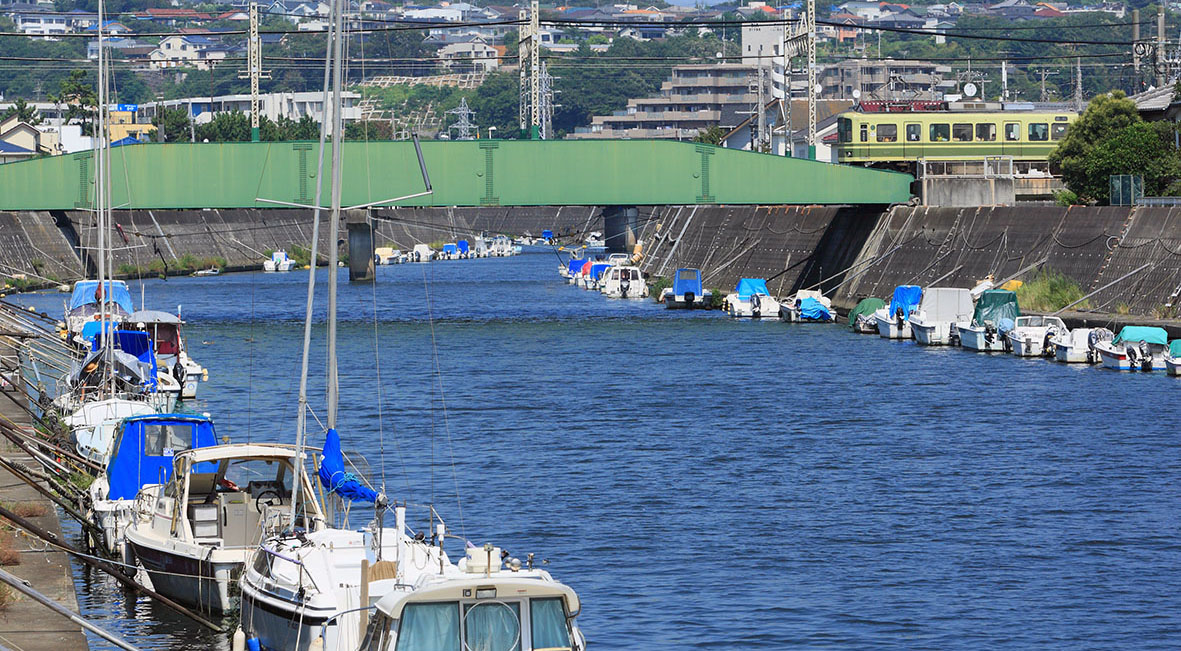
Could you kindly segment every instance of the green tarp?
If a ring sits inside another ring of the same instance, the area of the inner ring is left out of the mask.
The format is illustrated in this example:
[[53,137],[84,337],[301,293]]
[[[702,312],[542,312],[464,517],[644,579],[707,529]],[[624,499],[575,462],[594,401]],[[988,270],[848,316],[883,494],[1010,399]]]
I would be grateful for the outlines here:
[[983,292],[977,301],[973,317],[973,322],[978,325],[984,325],[987,321],[999,326],[1002,319],[1015,320],[1020,314],[1016,295],[1013,291],[994,289]]
[[861,300],[849,314],[849,318],[848,322],[850,327],[854,325],[858,317],[862,315],[871,315],[879,309],[885,307],[885,301],[879,298],[870,297]]
[[1163,346],[1168,345],[1167,340],[1167,333],[1164,329],[1159,327],[1137,326],[1125,326],[1114,339],[1112,343],[1131,342],[1138,342],[1142,341],[1151,344],[1155,344]]
[[1170,355],[1174,358],[1181,358],[1181,339],[1171,341],[1169,349]]

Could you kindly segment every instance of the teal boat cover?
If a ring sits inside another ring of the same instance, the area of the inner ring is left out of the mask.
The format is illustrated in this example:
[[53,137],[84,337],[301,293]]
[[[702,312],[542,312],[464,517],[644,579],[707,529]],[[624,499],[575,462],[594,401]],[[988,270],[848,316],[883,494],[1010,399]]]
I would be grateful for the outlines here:
[[1168,345],[1167,338],[1167,333],[1164,329],[1159,327],[1137,326],[1125,326],[1113,340],[1113,344],[1124,342],[1143,342],[1165,346]]
[[1174,358],[1181,358],[1181,339],[1179,339],[1171,342],[1169,346],[1169,354]]
[[889,313],[893,318],[901,308],[903,312],[903,318],[908,319],[910,313],[918,307],[921,301],[922,295],[922,290],[920,286],[914,285],[902,285],[897,287],[894,291],[889,310]]
[[1015,321],[1020,314],[1017,298],[1015,292],[1007,290],[993,289],[982,293],[976,304],[973,317],[973,322],[978,325],[984,325],[987,321],[999,326],[1005,320]]
[[741,299],[747,299],[756,294],[769,295],[765,280],[753,278],[742,278],[738,283],[735,290]]
[[848,325],[853,327],[858,317],[864,315],[871,315],[879,309],[885,307],[885,300],[873,297],[869,297],[861,300],[849,314]]

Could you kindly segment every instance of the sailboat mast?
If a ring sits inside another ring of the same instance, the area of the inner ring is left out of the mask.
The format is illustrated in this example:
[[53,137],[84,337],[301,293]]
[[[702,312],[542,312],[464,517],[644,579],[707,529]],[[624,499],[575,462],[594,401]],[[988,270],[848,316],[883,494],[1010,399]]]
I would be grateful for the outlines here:
[[[309,369],[310,347],[320,228],[324,156],[327,133],[327,121],[322,118],[320,127],[318,157],[314,199],[312,239],[310,246],[310,258],[299,391],[296,442],[296,467],[303,468],[302,461],[306,442],[307,402],[307,386]],[[330,99],[329,75],[331,68],[331,56],[334,34],[331,24],[327,33],[326,57],[324,73],[322,106],[328,106]],[[293,494],[291,502],[291,522],[294,527],[302,484],[301,477],[298,472],[293,481]]]
[[[97,144],[95,148],[95,176],[94,174],[97,233],[98,262],[97,269],[100,326],[99,330],[103,346],[107,351],[107,365],[102,371],[102,380],[100,386],[100,398],[110,386],[113,394],[113,387],[109,381],[111,377],[110,338],[111,333],[107,325],[109,316],[107,308],[109,287],[107,283],[106,266],[106,193],[107,187],[105,179],[105,124],[103,118],[103,109],[106,103],[104,21],[105,6],[103,0],[98,0],[97,13],[98,64],[96,93],[97,107],[94,130]],[[77,101],[82,101],[80,96]]]
[[335,27],[336,39],[333,44],[333,53],[332,130],[331,215],[330,227],[328,316],[327,333],[328,345],[327,374],[327,425],[329,429],[336,428],[339,386],[336,341],[337,312],[338,252],[339,226],[341,215],[341,144],[343,139],[342,126],[342,106],[343,44],[344,38],[342,0],[334,0],[333,19]]

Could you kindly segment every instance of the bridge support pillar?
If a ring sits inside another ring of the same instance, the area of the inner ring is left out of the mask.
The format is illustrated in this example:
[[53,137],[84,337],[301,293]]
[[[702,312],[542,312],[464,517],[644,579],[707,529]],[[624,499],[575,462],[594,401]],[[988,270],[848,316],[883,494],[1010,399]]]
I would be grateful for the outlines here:
[[375,280],[375,268],[373,227],[365,212],[361,211],[355,211],[359,215],[349,214],[347,221],[349,264],[349,281],[371,282]]
[[629,253],[633,251],[637,240],[638,224],[638,208],[634,206],[606,206],[603,213],[604,223],[604,237],[608,252],[613,253]]

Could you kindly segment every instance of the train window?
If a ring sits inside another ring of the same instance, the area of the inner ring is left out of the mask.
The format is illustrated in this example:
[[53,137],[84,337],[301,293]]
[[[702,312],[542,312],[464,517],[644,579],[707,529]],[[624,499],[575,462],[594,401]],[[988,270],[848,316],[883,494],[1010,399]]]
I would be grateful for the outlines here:
[[876,132],[876,138],[877,142],[897,142],[897,124],[878,124]]
[[945,142],[950,140],[950,126],[946,123],[932,123],[929,128],[929,139],[933,142]]
[[852,142],[852,124],[850,119],[846,118],[838,118],[838,139],[840,143],[848,143]]
[[868,142],[868,124],[860,124],[860,142]]
[[1005,141],[1020,141],[1020,127],[1019,123],[1013,122],[1005,122]]
[[959,142],[970,142],[972,139],[973,130],[971,124],[965,123],[956,123],[952,125],[952,140]]
[[996,125],[992,123],[976,123],[975,128],[976,139],[979,141],[984,141],[991,142],[996,140]]
[[1051,125],[1051,138],[1056,141],[1063,139],[1067,131],[1068,124],[1056,123]]
[[1049,139],[1049,125],[1045,123],[1030,123],[1028,126],[1029,141],[1045,141]]
[[921,125],[917,123],[909,123],[905,125],[906,131],[906,140],[909,142],[919,142],[921,139]]

